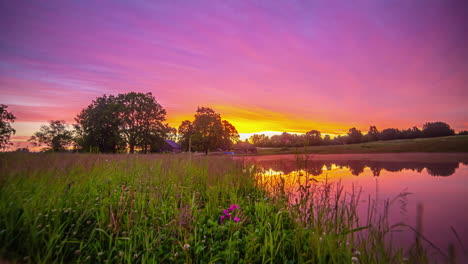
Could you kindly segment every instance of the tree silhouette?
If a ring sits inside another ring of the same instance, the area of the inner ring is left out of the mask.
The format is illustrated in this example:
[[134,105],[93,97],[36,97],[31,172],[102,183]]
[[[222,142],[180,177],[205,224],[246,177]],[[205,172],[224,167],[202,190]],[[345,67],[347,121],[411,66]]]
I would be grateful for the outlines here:
[[347,143],[350,144],[358,143],[362,142],[362,136],[363,138],[362,132],[354,127],[348,130],[348,136]]
[[122,110],[122,105],[117,102],[117,98],[112,95],[105,95],[97,98],[85,109],[80,112],[75,119],[76,122],[75,129],[77,133],[76,144],[84,151],[97,151],[101,153],[106,153],[110,152],[114,153],[125,147],[125,143],[120,134],[120,129],[123,125],[120,117]]
[[41,126],[40,131],[34,133],[32,137],[28,140],[35,146],[40,146],[44,145],[48,146],[43,150],[56,152],[65,151],[71,144],[73,139],[73,135],[71,131],[67,127],[65,121],[57,120],[51,120],[48,126],[45,125]]
[[208,107],[198,107],[195,115],[195,119],[192,123],[188,120],[183,121],[179,128],[180,142],[186,150],[188,147],[188,143],[191,139],[193,150],[196,151],[203,151],[206,155],[210,151],[218,149],[222,149],[227,150],[231,148],[234,142],[236,142],[239,138],[236,128],[226,120],[222,120],[220,114],[217,113],[212,109]]
[[139,93],[131,92],[126,94],[119,94],[117,98],[119,104],[123,105],[121,114],[122,124],[121,131],[124,136],[124,139],[129,147],[129,152],[134,153],[136,146],[140,147],[145,154],[148,150],[149,146],[156,140],[164,138],[166,131],[166,127],[163,123],[166,118],[166,111],[155,99],[152,95],[152,93]]
[[0,107],[0,149],[4,149],[9,145],[11,145],[10,138],[12,134],[13,136],[16,132],[16,130],[11,127],[11,123],[13,123],[16,118],[13,114],[7,111],[8,106],[6,105],[1,104]]
[[451,127],[447,124],[443,122],[428,122],[423,125],[423,129],[422,133],[423,133],[425,137],[435,137],[450,136],[455,134],[454,130],[450,128]]

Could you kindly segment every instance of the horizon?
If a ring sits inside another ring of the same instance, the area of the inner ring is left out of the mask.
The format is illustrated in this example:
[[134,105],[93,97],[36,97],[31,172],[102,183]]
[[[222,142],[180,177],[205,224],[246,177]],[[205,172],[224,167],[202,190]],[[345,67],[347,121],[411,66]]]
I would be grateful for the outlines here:
[[372,124],[379,129],[420,127],[426,122],[443,121],[457,131],[468,130],[468,88],[468,39],[467,28],[468,2],[455,0],[414,2],[407,1],[360,3],[288,2],[251,1],[241,2],[197,1],[162,3],[113,2],[113,6],[103,2],[75,2],[49,1],[45,3],[24,3],[8,1],[0,3],[0,83],[1,101],[17,118],[13,125],[17,133],[12,137],[15,147],[26,144],[25,140],[50,120],[64,120],[71,125],[76,115],[96,98],[103,95],[131,92],[152,92],[156,99],[167,111],[167,122],[176,129],[184,119],[192,120],[197,106],[211,107],[235,126],[243,139],[253,134],[304,133],[313,129],[333,136],[346,134],[349,128],[355,127],[365,133]]

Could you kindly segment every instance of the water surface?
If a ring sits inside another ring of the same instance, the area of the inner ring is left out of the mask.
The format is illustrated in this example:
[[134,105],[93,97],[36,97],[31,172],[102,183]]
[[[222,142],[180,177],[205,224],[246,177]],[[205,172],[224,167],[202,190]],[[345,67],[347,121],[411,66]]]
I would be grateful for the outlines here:
[[[367,203],[370,198],[382,204],[386,201],[392,201],[389,220],[393,223],[403,223],[416,227],[416,217],[418,205],[422,206],[422,226],[420,226],[423,236],[429,240],[432,245],[425,241],[425,247],[433,254],[447,254],[449,244],[454,244],[458,263],[468,260],[467,250],[468,243],[468,155],[452,153],[448,154],[410,153],[402,154],[351,154],[329,155],[281,155],[237,157],[247,163],[253,163],[261,169],[262,177],[273,179],[280,175],[289,192],[294,193],[300,183],[301,179],[308,178],[319,183],[324,181],[333,182],[341,182],[347,192],[351,192],[352,188],[361,190],[361,206],[360,212],[365,218]],[[396,229],[402,231],[393,233],[393,242],[403,247],[410,247],[415,242],[415,233],[408,230]],[[407,194],[396,199],[392,199],[402,194]]]

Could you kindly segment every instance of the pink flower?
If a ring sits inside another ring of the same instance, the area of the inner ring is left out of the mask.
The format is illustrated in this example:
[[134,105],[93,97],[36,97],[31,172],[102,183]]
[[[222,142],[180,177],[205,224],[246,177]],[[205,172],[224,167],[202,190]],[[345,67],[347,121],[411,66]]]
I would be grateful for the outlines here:
[[225,209],[221,211],[224,212],[222,213],[226,215],[229,214],[229,211]]
[[234,210],[239,208],[239,206],[237,205],[231,205],[229,208],[229,210],[233,211]]
[[234,217],[234,221],[237,222],[241,221],[240,220],[238,217]]

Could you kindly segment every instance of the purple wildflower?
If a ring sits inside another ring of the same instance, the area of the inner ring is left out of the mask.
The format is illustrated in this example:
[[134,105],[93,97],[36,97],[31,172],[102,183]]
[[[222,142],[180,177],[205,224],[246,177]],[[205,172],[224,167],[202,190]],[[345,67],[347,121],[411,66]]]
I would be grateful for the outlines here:
[[225,209],[221,211],[223,211],[223,214],[228,215],[229,213],[229,211]]
[[237,222],[241,221],[240,220],[238,217],[234,217],[234,221]]
[[230,205],[229,210],[233,211],[234,210],[239,208],[239,206],[237,205]]

